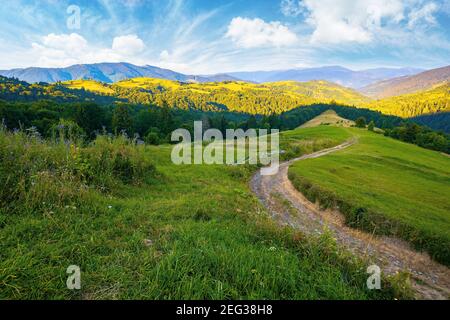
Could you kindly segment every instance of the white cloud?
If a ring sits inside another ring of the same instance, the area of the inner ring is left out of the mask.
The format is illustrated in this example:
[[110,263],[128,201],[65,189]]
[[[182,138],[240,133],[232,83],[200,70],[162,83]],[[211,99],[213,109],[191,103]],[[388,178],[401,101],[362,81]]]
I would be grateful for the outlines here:
[[305,11],[305,8],[301,0],[282,0],[281,5],[281,11],[285,16],[292,17],[296,17],[298,16]]
[[134,55],[139,53],[143,51],[145,47],[144,42],[136,35],[127,35],[125,36],[115,37],[113,41],[112,48],[115,51],[122,54],[129,55]]
[[88,44],[86,40],[80,35],[75,33],[69,34],[64,34],[58,35],[51,33],[43,38],[43,45],[51,48],[56,49],[67,51],[81,51],[86,49]]
[[436,3],[432,2],[426,4],[421,8],[414,10],[411,11],[408,16],[409,17],[408,26],[411,29],[421,22],[425,22],[427,24],[433,25],[437,24],[436,17],[435,19],[434,14],[438,11],[438,7]]
[[53,33],[43,37],[41,42],[32,43],[32,48],[30,54],[37,60],[32,64],[42,67],[64,67],[75,64],[106,62],[134,61],[138,60],[139,54],[144,50],[145,46],[142,40],[135,35],[120,36],[113,39],[111,48],[105,47],[100,47],[89,44],[87,40],[77,33],[67,34],[61,34],[57,35]]
[[241,17],[235,17],[228,26],[226,37],[229,38],[240,47],[247,48],[252,48],[268,46],[280,47],[292,45],[296,43],[298,39],[295,33],[290,30],[279,22],[271,22],[267,23],[263,20],[258,18],[254,19],[243,18]]
[[170,55],[168,51],[167,50],[163,50],[160,54],[160,58],[162,61],[166,61],[170,59]]
[[307,16],[307,23],[314,28],[311,38],[312,43],[336,43],[349,42],[366,43],[371,41],[375,33],[381,28],[392,23],[398,23],[404,18],[403,14],[404,8],[401,0],[360,0],[356,1],[352,0],[303,0],[303,7],[310,13]]
[[435,25],[437,22],[434,16],[439,8],[435,2],[422,0],[300,0],[282,0],[282,12],[286,15],[297,15],[301,13],[306,16],[306,23],[313,29],[310,39],[312,43],[329,44],[354,43],[369,43],[388,34],[396,33],[401,34],[402,30],[411,30],[424,25]]

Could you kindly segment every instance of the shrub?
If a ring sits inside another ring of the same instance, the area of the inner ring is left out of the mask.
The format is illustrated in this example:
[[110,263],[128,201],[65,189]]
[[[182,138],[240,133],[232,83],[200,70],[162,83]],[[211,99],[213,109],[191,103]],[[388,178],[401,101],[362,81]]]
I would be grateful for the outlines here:
[[154,132],[150,132],[146,135],[145,139],[145,141],[147,144],[154,145],[159,145],[161,141],[160,140],[158,133]]
[[156,172],[154,165],[145,157],[144,150],[144,146],[137,146],[130,140],[124,136],[115,137],[103,136],[98,136],[94,142],[88,147],[81,149],[79,153],[75,151],[72,155],[78,166],[79,173],[85,178],[96,185],[107,188],[109,183],[115,184],[113,180],[118,179],[125,183],[140,183],[145,176],[154,176]]
[[60,119],[59,123],[54,125],[50,129],[50,136],[54,138],[54,139],[58,139],[64,141],[83,141],[86,135],[83,129],[76,123],[70,120]]

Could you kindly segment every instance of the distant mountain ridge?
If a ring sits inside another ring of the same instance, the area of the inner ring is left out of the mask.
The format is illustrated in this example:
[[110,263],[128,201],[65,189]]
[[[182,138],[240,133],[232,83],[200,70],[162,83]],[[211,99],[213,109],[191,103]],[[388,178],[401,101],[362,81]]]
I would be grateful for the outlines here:
[[60,81],[81,80],[86,80],[90,79],[107,83],[112,83],[132,78],[143,77],[147,77],[164,79],[185,82],[200,82],[235,81],[239,79],[224,74],[205,76],[187,75],[170,70],[148,65],[146,66],[138,66],[128,63],[99,63],[95,64],[87,64],[75,65],[65,68],[39,68],[35,67],[0,71],[0,75],[11,78],[14,78],[31,83],[37,83],[41,82],[52,83]]
[[424,71],[423,69],[413,68],[379,68],[355,71],[339,66],[327,66],[325,67],[299,69],[247,72],[236,72],[226,73],[232,76],[246,81],[250,81],[259,83],[281,81],[297,81],[301,82],[317,80],[323,80],[336,83],[342,86],[358,89],[378,81],[389,79],[397,77],[413,75]]
[[402,68],[398,69],[388,68],[381,68],[356,71],[338,66],[329,66],[325,67],[271,71],[241,72],[224,73],[212,75],[188,75],[170,70],[148,65],[144,66],[138,66],[124,62],[122,63],[104,63],[75,65],[65,68],[39,68],[35,67],[0,71],[0,75],[11,78],[15,78],[31,83],[47,82],[52,83],[60,81],[83,80],[94,80],[106,83],[114,83],[123,80],[142,77],[156,78],[184,82],[196,82],[200,83],[211,82],[236,81],[240,80],[258,83],[284,81],[295,81],[304,82],[318,80],[323,80],[336,83],[342,86],[358,89],[378,81],[416,74],[424,70],[412,68]]
[[416,75],[400,77],[375,83],[362,88],[360,91],[364,94],[370,97],[379,99],[401,95],[415,93],[423,90],[427,90],[431,89],[435,86],[450,82],[450,66],[434,69],[423,72]]

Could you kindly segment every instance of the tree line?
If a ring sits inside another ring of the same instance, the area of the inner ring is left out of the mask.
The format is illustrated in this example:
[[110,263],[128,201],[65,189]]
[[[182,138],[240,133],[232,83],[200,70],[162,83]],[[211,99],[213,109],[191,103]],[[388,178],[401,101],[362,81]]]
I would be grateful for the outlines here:
[[94,139],[99,133],[122,134],[138,138],[150,144],[156,144],[169,143],[172,131],[178,128],[184,128],[193,133],[193,127],[194,121],[202,121],[204,130],[212,128],[218,129],[225,135],[227,129],[269,129],[290,130],[298,127],[326,111],[332,109],[340,116],[347,119],[357,121],[359,127],[364,127],[369,123],[369,128],[377,127],[385,130],[386,135],[404,141],[417,144],[423,147],[449,153],[449,135],[442,132],[437,132],[425,127],[395,116],[388,116],[376,111],[329,104],[319,104],[302,107],[280,114],[260,115],[223,111],[219,112],[175,109],[165,105],[162,108],[154,105],[125,104],[125,103],[102,105],[91,102],[82,102],[60,103],[54,101],[42,100],[31,102],[8,102],[0,100],[0,120],[9,130],[22,129],[32,129],[44,137],[49,138],[64,132],[81,137],[87,141]]

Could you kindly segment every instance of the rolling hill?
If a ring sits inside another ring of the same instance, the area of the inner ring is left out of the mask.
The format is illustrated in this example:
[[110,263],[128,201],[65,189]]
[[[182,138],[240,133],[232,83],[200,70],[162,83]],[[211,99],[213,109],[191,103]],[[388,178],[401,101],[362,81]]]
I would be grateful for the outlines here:
[[450,111],[450,82],[436,87],[430,90],[422,91],[410,94],[406,94],[387,98],[375,101],[372,102],[368,107],[374,110],[377,110],[385,114],[397,115],[406,118],[415,117],[424,114],[429,114],[441,112],[446,112]]
[[319,201],[325,208],[338,208],[345,216],[347,225],[383,235],[393,235],[411,242],[418,250],[425,250],[435,259],[448,266],[450,262],[450,220],[449,209],[450,203],[448,195],[450,191],[450,160],[448,156],[416,146],[391,139],[369,131],[353,128],[339,128],[321,126],[322,130],[339,133],[345,131],[359,140],[354,146],[328,156],[295,163],[289,170],[289,176],[295,186],[313,202]]
[[349,105],[357,105],[367,103],[371,100],[353,90],[331,83],[323,81],[314,81],[302,83],[292,81],[260,84],[242,82],[201,83],[186,83],[161,79],[143,78],[136,78],[117,82],[113,85],[101,84],[90,81],[65,82],[64,85],[71,89],[83,89],[101,93],[106,91],[113,90],[116,97],[135,103],[155,104],[161,106],[166,105],[183,109],[193,109],[217,111],[224,110],[268,115],[274,113],[281,113],[302,106],[320,103],[339,103]]
[[216,110],[225,110],[258,114],[282,113],[297,107],[321,103],[334,104],[339,104],[380,111],[385,114],[399,116],[405,118],[414,117],[425,114],[450,111],[450,85],[446,84],[437,87],[430,90],[378,100],[373,100],[351,89],[332,83],[324,81],[297,82],[289,81],[258,84],[239,81],[216,83],[194,83],[190,84],[167,80],[143,78],[137,78],[118,82],[112,85],[103,85],[97,84],[96,89],[91,82],[78,82],[76,86],[70,83],[64,83],[68,88],[77,89],[83,87],[87,90],[96,90],[100,92],[105,90],[104,86],[111,88],[115,93],[116,97],[127,100],[133,103],[150,103],[162,106],[164,104],[184,109]]
[[341,117],[333,110],[329,110],[300,126],[300,128],[309,128],[316,127],[322,125],[331,125],[341,127],[349,127],[353,126],[356,122]]
[[192,108],[203,110],[215,109],[268,115],[274,113],[281,113],[302,106],[320,103],[338,103],[350,105],[357,105],[370,100],[355,91],[324,81],[314,81],[302,83],[296,82],[281,82],[258,84],[243,82],[233,82],[189,84],[164,80],[139,78],[119,82],[113,85],[120,98],[130,99],[134,103],[138,102],[142,99],[158,104],[165,103],[171,106],[176,106],[183,109]]
[[31,101],[47,99],[61,102],[68,101],[92,101],[102,104],[120,101],[136,104],[149,104],[187,110],[219,111],[223,110],[263,115],[278,114],[303,106],[318,104],[339,104],[380,111],[385,114],[398,116],[406,118],[427,114],[450,111],[450,90],[448,84],[442,85],[430,90],[421,92],[378,100],[373,100],[351,89],[332,83],[324,81],[297,82],[289,81],[258,84],[240,81],[234,81],[199,83],[192,83],[143,77],[124,80],[111,84],[90,80],[73,80],[65,82],[52,84],[32,84],[0,76],[0,98],[9,101]]
[[365,87],[360,90],[363,94],[378,99],[408,94],[431,89],[436,86],[438,86],[450,81],[450,66],[440,68],[427,71],[411,76],[406,76],[383,81],[372,84]]

